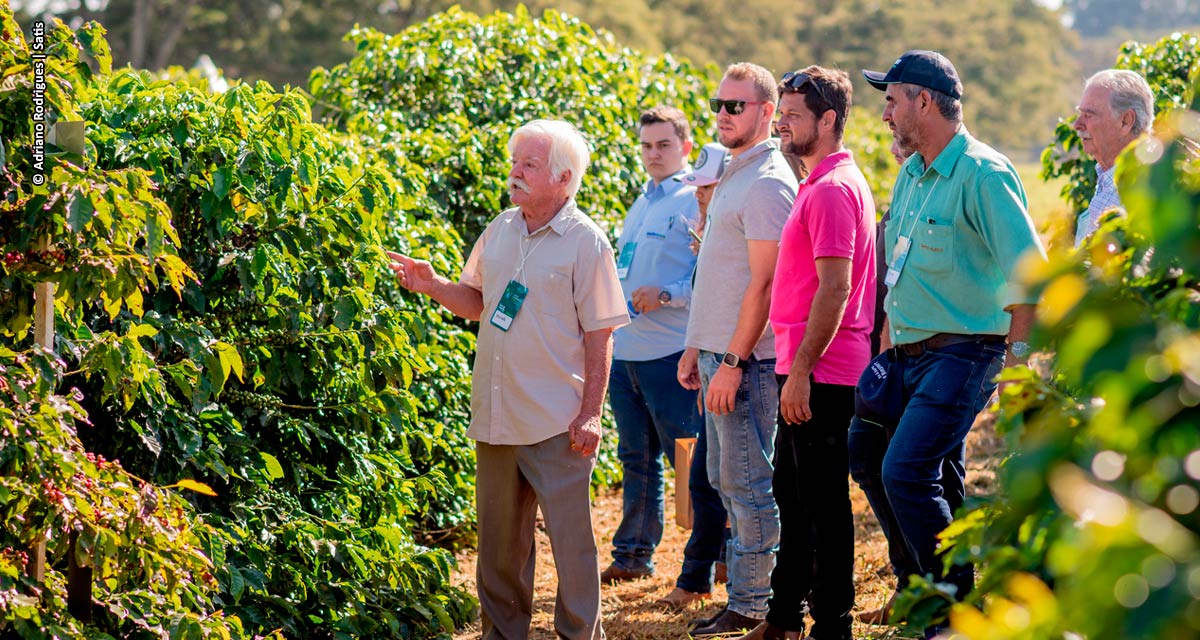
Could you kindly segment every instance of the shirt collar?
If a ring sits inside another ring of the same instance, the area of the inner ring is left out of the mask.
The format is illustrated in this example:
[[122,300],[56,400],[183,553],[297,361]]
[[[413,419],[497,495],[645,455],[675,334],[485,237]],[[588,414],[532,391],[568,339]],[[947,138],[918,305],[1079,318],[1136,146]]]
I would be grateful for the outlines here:
[[805,184],[811,184],[830,172],[837,167],[846,164],[852,164],[853,160],[851,151],[847,149],[842,149],[828,155],[819,162],[808,175],[804,181]]
[[[955,135],[946,146],[931,163],[930,168],[943,177],[949,177],[953,171],[958,161],[962,157],[967,145],[969,134],[964,126],[960,125]],[[919,153],[914,153],[904,165],[904,170],[913,177],[919,177],[928,171],[924,167],[924,160]]]
[[558,235],[564,234],[577,208],[574,198],[572,196],[564,205],[551,219],[547,224],[530,234],[521,211],[519,207],[515,210],[512,222],[521,226],[519,228],[522,234],[529,235],[540,233],[542,229],[548,227]]
[[1112,185],[1116,183],[1114,181],[1116,165],[1115,163],[1106,170],[1102,169],[1098,162],[1096,163],[1095,168],[1098,183]]
[[656,200],[662,197],[672,194],[683,186],[682,181],[674,179],[680,176],[690,173],[692,170],[690,165],[686,164],[679,171],[663,180],[660,184],[656,185],[653,179],[647,180],[642,189],[642,193],[650,200]]
[[770,138],[752,147],[735,158],[731,158],[724,174],[728,175],[733,171],[754,161],[759,156],[763,154],[768,153],[779,148],[779,143],[777,139]]

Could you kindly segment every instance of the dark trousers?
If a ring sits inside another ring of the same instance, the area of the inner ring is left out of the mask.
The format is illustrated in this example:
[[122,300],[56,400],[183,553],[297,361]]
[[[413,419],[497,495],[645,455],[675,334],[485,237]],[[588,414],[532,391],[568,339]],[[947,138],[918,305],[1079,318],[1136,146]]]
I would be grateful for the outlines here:
[[698,593],[709,593],[713,585],[713,570],[716,562],[724,560],[725,545],[728,539],[728,530],[725,526],[727,515],[719,494],[709,481],[707,471],[707,429],[700,429],[689,472],[689,489],[693,511],[693,529],[684,550],[684,562],[675,586],[682,589]]
[[684,560],[675,586],[695,593],[709,593],[712,589],[715,563],[722,559],[726,538],[726,513],[719,494],[709,481],[707,470],[707,439],[703,416],[698,411],[697,392],[685,389],[675,379],[681,352],[650,361],[632,361],[614,360],[610,376],[609,396],[619,434],[618,455],[624,471],[622,520],[613,538],[615,565],[634,571],[654,570],[653,554],[660,541],[664,525],[663,454],[674,467],[675,439],[696,436],[697,441],[690,467],[689,489],[693,510],[693,528],[684,551]]
[[[851,636],[851,612],[855,596],[853,581],[854,549],[853,518],[849,493],[847,435],[854,405],[854,386],[813,383],[810,398],[811,419],[800,425],[786,424],[780,414],[776,436],[773,490],[780,514],[781,534],[776,566],[771,577],[772,594],[767,619],[774,626],[791,631],[804,631],[804,615],[811,612],[814,622],[811,636],[823,640],[849,640]],[[781,388],[787,376],[778,376]]]
[[976,417],[997,385],[994,380],[1003,365],[1005,345],[997,343],[969,342],[928,351],[917,356],[898,355],[906,402],[899,424],[881,440],[878,428],[855,417],[849,440],[852,477],[862,486],[888,540],[902,587],[906,586],[908,574],[927,574],[954,587],[959,600],[974,587],[973,566],[958,565],[945,569],[937,551],[938,535],[952,522],[954,511],[962,504],[965,494],[964,440]]

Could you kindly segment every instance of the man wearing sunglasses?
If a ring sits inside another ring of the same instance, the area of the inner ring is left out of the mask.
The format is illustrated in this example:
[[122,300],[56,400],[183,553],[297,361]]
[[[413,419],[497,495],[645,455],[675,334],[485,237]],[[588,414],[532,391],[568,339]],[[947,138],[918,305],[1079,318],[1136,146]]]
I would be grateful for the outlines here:
[[[851,474],[863,488],[891,545],[905,544],[908,554],[893,554],[908,565],[894,567],[902,588],[910,575],[929,575],[960,600],[973,586],[973,566],[955,565],[947,568],[937,550],[939,537],[965,498],[964,439],[996,386],[995,377],[1003,365],[1025,362],[1036,296],[1022,286],[1016,272],[1022,259],[1046,260],[1044,249],[1027,211],[1026,197],[1018,175],[1006,157],[970,136],[961,121],[963,86],[952,63],[938,52],[915,50],[904,53],[886,73],[863,71],[868,83],[887,94],[883,117],[900,145],[915,152],[902,167],[896,183],[885,238],[888,266],[884,278],[889,290],[885,302],[892,370],[904,383],[895,411],[881,419],[891,439],[881,443],[864,417],[852,420],[849,438]],[[942,630],[936,626],[925,630],[929,639]]]
[[869,336],[873,318],[875,275],[875,209],[869,185],[841,140],[852,101],[852,86],[847,73],[812,66],[783,76],[777,125],[785,152],[799,157],[810,171],[799,191],[782,234],[771,297],[770,319],[778,356],[775,371],[781,385],[778,415],[773,486],[781,523],[781,537],[766,620],[741,640],[797,640],[804,631],[806,613],[814,619],[811,637],[823,640],[852,640],[854,533],[848,481],[847,429],[854,410],[854,386],[871,357]]
[[780,234],[795,196],[797,182],[776,141],[769,139],[778,94],[774,76],[761,66],[741,62],[728,68],[710,107],[717,115],[718,141],[728,149],[732,158],[719,182],[709,207],[705,238],[699,254],[684,355],[679,362],[678,379],[685,388],[702,390],[706,411],[708,477],[720,493],[730,521],[732,538],[728,548],[728,605],[714,617],[697,622],[692,631],[693,637],[713,637],[748,631],[765,619],[779,531],[778,514],[771,487],[778,386],[774,376],[775,355],[774,338],[766,326]]

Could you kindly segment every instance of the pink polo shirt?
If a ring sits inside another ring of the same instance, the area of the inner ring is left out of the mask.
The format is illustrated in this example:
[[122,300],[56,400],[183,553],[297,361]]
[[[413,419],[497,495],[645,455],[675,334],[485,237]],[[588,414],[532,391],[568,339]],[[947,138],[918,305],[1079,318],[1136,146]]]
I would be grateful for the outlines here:
[[851,291],[840,326],[827,350],[818,361],[813,370],[815,382],[854,386],[871,358],[869,334],[872,328],[875,303],[875,208],[868,184],[847,149],[825,157],[800,186],[790,215],[783,229],[772,290],[770,320],[775,337],[777,358],[776,373],[784,375],[788,373],[804,336],[813,300],[819,283],[814,260],[824,257],[850,258],[852,262]]

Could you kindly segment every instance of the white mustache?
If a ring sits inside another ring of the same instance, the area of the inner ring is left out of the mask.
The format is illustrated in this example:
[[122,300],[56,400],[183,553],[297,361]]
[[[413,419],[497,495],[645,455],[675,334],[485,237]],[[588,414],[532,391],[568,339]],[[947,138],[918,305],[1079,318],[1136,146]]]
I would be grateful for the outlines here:
[[511,193],[514,189],[518,189],[527,193],[531,193],[532,189],[529,185],[522,180],[517,178],[511,178],[508,182],[508,189]]

